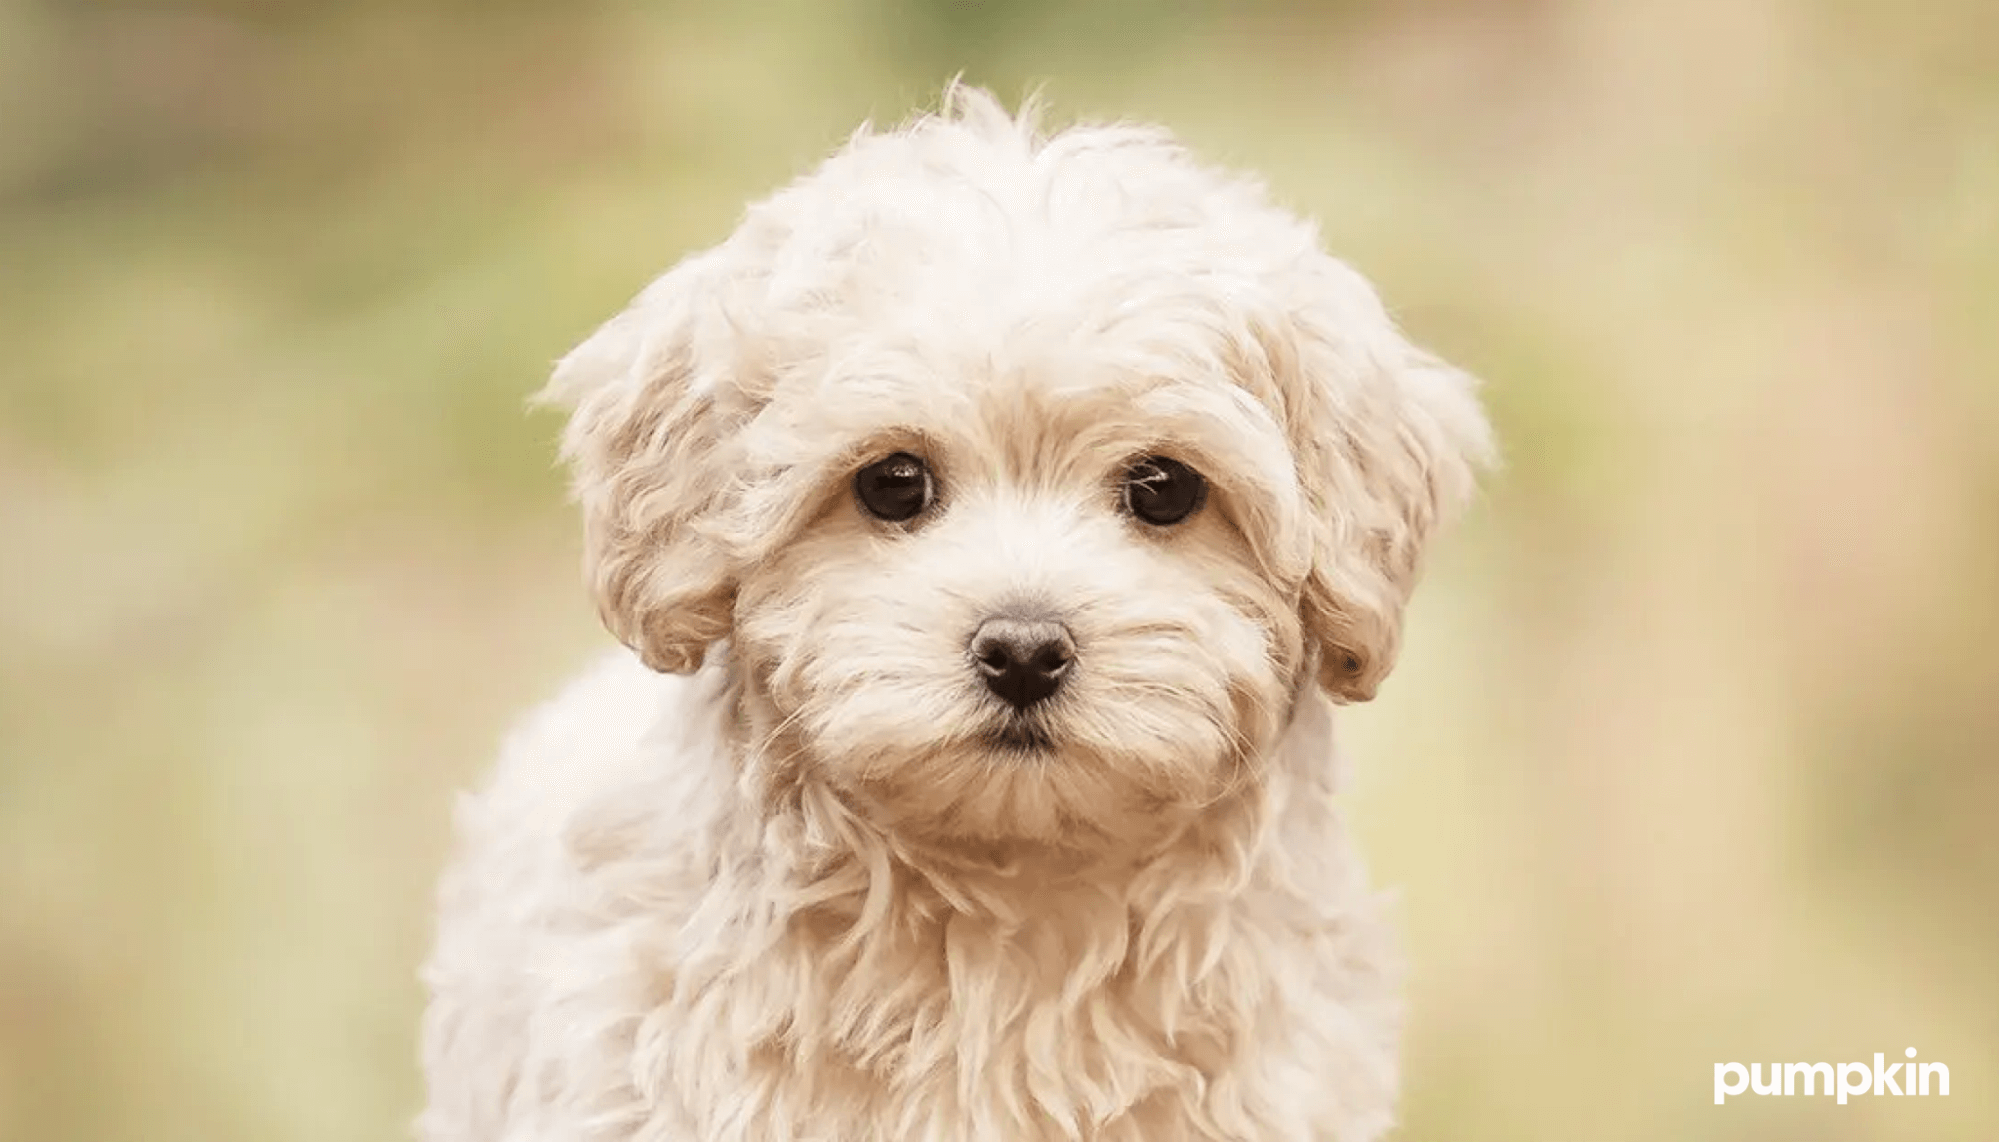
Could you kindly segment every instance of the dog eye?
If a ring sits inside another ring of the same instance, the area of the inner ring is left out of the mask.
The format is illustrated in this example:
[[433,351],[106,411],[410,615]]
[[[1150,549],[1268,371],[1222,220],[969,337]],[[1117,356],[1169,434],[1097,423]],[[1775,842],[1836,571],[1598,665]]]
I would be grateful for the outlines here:
[[854,483],[857,499],[868,512],[880,519],[892,522],[907,521],[924,511],[934,501],[934,483],[929,469],[922,459],[907,453],[897,453],[862,468],[856,475]]
[[1163,456],[1150,456],[1133,463],[1125,474],[1122,492],[1124,506],[1136,518],[1155,525],[1170,525],[1180,522],[1199,508],[1205,500],[1207,484],[1200,474],[1182,462]]

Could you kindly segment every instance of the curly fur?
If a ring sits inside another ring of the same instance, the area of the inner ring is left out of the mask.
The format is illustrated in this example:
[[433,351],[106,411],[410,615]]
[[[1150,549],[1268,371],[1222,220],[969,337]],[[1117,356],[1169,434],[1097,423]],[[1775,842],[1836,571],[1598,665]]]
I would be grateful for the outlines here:
[[[607,625],[626,646],[515,732],[490,783],[460,807],[460,850],[444,879],[423,1041],[430,1100],[418,1126],[429,1138],[1340,1138],[1377,1136],[1393,1121],[1398,1016],[1395,956],[1337,812],[1331,705],[1370,698],[1393,664],[1401,615],[1432,531],[1466,496],[1491,447],[1470,379],[1406,342],[1369,285],[1251,182],[1201,166],[1159,130],[1099,125],[1047,135],[977,91],[952,89],[943,111],[888,134],[862,133],[817,171],[752,209],[729,240],[678,265],[560,363],[545,396],[573,409],[564,442],[585,524],[587,573]],[[1024,609],[1061,618],[1079,647],[1075,675],[1037,717],[1052,753],[1022,758],[992,744],[999,708],[969,668],[965,643],[983,617]],[[1210,501],[1180,526],[1158,529],[1119,513],[1116,482],[1132,458],[1163,451],[1207,475]],[[902,449],[934,466],[942,500],[915,526],[884,526],[853,503],[855,469]]]

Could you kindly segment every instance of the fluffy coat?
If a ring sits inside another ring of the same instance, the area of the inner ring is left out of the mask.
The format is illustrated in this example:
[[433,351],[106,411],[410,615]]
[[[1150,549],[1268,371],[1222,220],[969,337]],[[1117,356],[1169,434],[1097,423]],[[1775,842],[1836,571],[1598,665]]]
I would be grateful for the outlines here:
[[[1433,531],[1468,494],[1491,445],[1470,378],[1406,342],[1368,284],[1252,182],[1203,167],[1159,130],[1099,125],[1047,135],[977,91],[953,89],[942,112],[883,135],[864,130],[825,166],[754,208],[729,240],[674,267],[558,366],[547,396],[572,410],[564,442],[585,524],[587,574],[607,625],[625,645],[515,731],[490,782],[460,806],[458,851],[443,880],[422,1042],[430,1098],[418,1128],[430,1138],[985,1139],[1369,1138],[1393,1123],[1398,1027],[1396,956],[1338,813],[1332,707],[1370,697],[1394,664],[1402,613]],[[1059,619],[1075,637],[1077,669],[1054,700],[1023,715],[995,702],[967,666],[966,638],[983,617],[1025,611]],[[1207,476],[1210,497],[1184,524],[1155,528],[1120,510],[1118,480],[1145,455],[1175,455]],[[854,504],[856,468],[897,451],[921,456],[937,478],[936,504],[909,525],[886,525]],[[996,745],[996,728],[1031,719],[1038,751]]]

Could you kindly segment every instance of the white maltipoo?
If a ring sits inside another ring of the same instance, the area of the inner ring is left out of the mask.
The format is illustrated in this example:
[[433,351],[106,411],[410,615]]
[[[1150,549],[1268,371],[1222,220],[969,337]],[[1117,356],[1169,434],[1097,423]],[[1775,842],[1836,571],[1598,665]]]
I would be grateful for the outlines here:
[[443,881],[423,1034],[427,1137],[492,1139],[1315,1139],[1376,1136],[1392,1124],[1397,1084],[1397,961],[1337,808],[1332,705],[1369,698],[1394,663],[1401,614],[1432,531],[1468,494],[1491,445],[1470,378],[1406,342],[1363,277],[1319,249],[1313,227],[1271,204],[1255,183],[1202,166],[1159,130],[1103,125],[1044,135],[981,92],[953,89],[942,112],[889,134],[862,133],[815,172],[754,208],[727,242],[678,264],[558,365],[547,396],[574,409],[564,441],[585,523],[588,579],[622,650],[529,719],[510,739],[492,781],[461,806],[459,850]]

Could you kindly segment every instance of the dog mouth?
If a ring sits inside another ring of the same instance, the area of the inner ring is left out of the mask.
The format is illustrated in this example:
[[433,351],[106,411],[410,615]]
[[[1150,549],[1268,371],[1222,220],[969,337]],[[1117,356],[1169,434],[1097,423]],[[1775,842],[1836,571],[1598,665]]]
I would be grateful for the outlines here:
[[1041,756],[1053,753],[1055,746],[1053,737],[1046,728],[1034,722],[1015,718],[985,734],[985,740],[988,747],[998,753],[1025,756]]

